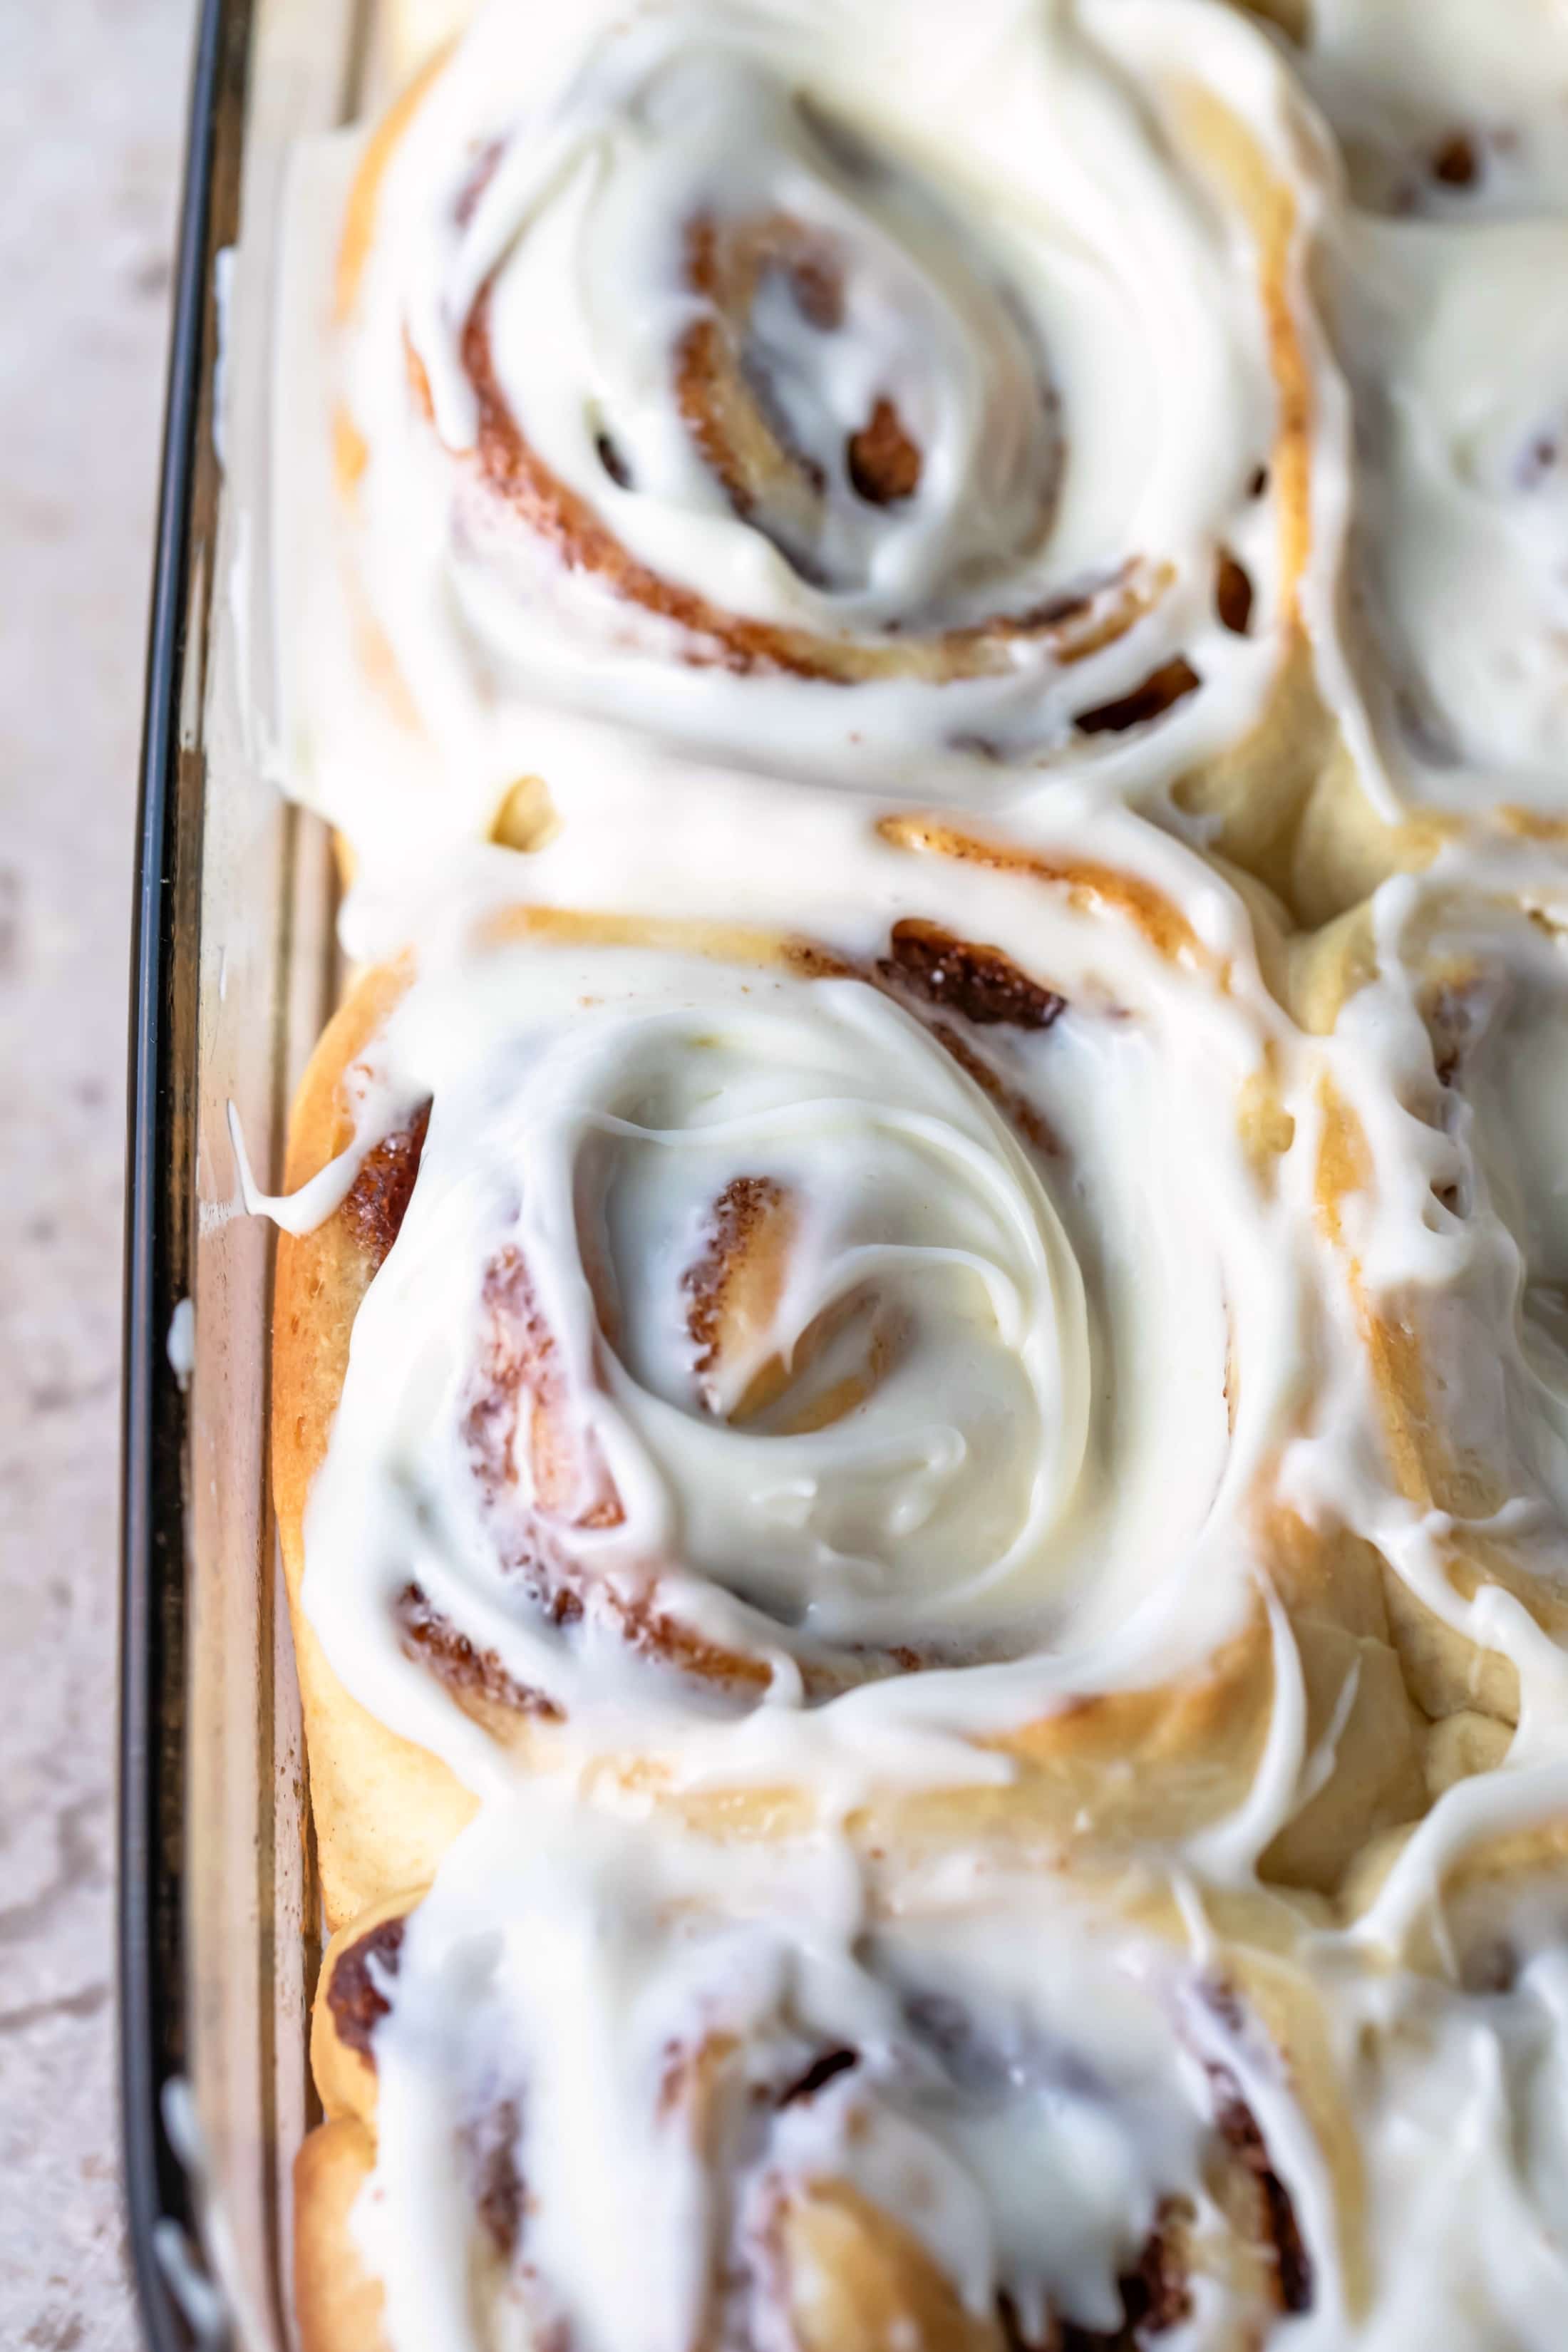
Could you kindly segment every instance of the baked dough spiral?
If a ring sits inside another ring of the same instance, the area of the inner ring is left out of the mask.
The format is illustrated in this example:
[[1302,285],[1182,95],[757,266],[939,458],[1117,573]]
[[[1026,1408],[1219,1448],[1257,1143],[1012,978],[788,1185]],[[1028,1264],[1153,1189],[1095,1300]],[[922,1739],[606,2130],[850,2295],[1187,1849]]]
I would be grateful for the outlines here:
[[[1312,1533],[1277,1494],[1281,1454],[1334,1422],[1337,1259],[1314,1221],[1320,1061],[1262,982],[1247,905],[1212,869],[1139,820],[1110,811],[1027,853],[917,814],[868,818],[850,801],[773,815],[767,868],[727,872],[716,833],[686,904],[753,898],[757,924],[675,919],[680,862],[704,804],[660,829],[608,793],[591,823],[530,861],[534,904],[491,917],[420,968],[373,975],[327,1034],[298,1110],[289,1181],[305,1188],[279,1255],[275,1478],[310,1691],[324,1677],[312,1766],[330,1905],[339,1918],[434,1866],[417,1797],[386,1807],[386,1775],[432,1787],[395,1741],[369,1767],[361,1746],[387,1726],[482,1793],[524,1758],[662,1752],[667,1785],[751,1787],[758,1823],[777,1820],[779,1792],[824,1786],[850,1810],[881,1789],[962,1781],[972,1815],[1160,1837],[1232,1817],[1281,1874],[1328,1885],[1369,1823],[1420,1810],[1415,1725],[1389,1645],[1375,1556],[1336,1523]],[[590,871],[605,895],[590,915],[576,896]]]
[[365,2179],[357,2231],[386,2285],[382,2314],[362,2320],[361,2352],[427,2344],[796,2347],[837,2352],[891,2343],[975,2352],[1131,2345],[1175,2330],[1212,2351],[1262,2342],[1275,2316],[1310,2312],[1318,2285],[1295,2206],[1256,2109],[1282,2099],[1279,2056],[1231,1979],[1195,1969],[1182,1945],[1077,1887],[962,1873],[974,1884],[863,1916],[852,1879],[821,1857],[774,1851],[762,1904],[754,1870],[719,1876],[712,1850],[648,1842],[611,1820],[542,1828],[537,1814],[468,1832],[426,1899],[354,1924],[328,1954],[317,2002],[315,2063],[332,2119],[301,2158],[301,2310],[310,2352],[339,2352],[348,2338],[331,2304],[359,2284],[335,2208]]
[[[1398,877],[1298,951],[1298,1003],[1313,1027],[1335,1031],[1344,1118],[1324,1139],[1342,1202],[1331,1213],[1358,1264],[1359,1310],[1367,1334],[1374,1458],[1341,1490],[1340,1504],[1399,1570],[1390,1594],[1413,1690],[1434,1717],[1477,1709],[1497,1719],[1496,1754],[1525,1700],[1542,1738],[1560,1717],[1568,1675],[1561,1647],[1568,1636],[1568,1215],[1562,1180],[1568,1133],[1568,874],[1522,847],[1488,859],[1447,857],[1423,877]],[[1403,1181],[1357,1203],[1358,1160],[1375,1137],[1398,1135]]]
[[493,11],[426,75],[372,137],[348,201],[337,269],[337,467],[347,576],[301,633],[309,680],[298,734],[305,787],[367,852],[392,826],[531,828],[507,800],[518,780],[570,767],[542,707],[605,714],[676,743],[852,784],[921,778],[949,799],[994,802],[1066,764],[1210,812],[1263,855],[1279,840],[1321,751],[1324,722],[1308,682],[1302,597],[1316,543],[1312,450],[1338,416],[1303,290],[1321,173],[1313,142],[1268,40],[1215,0],[877,0],[848,14],[820,0],[772,0],[766,8],[648,5],[629,12],[592,7]]
[[297,419],[321,476],[297,614],[286,764],[360,864],[344,938],[365,967],[311,1064],[292,1125],[276,1293],[274,1484],[306,1717],[327,1952],[312,2054],[327,2117],[298,2165],[299,2317],[310,2352],[1554,2352],[1568,2299],[1568,16],[1548,0],[702,0],[494,9],[333,167],[331,302]]
[[1320,607],[1318,672],[1342,727],[1342,751],[1320,782],[1296,856],[1302,902],[1322,913],[1358,897],[1393,865],[1423,865],[1438,839],[1490,830],[1498,809],[1528,811],[1562,829],[1568,815],[1568,589],[1561,555],[1568,530],[1568,343],[1562,306],[1545,294],[1568,272],[1568,183],[1563,127],[1568,99],[1568,24],[1551,0],[1506,0],[1493,8],[1398,0],[1310,0],[1300,12],[1298,72],[1325,111],[1343,153],[1351,201],[1331,207],[1320,250],[1323,315],[1352,399],[1354,470],[1341,608]]
[[[773,1849],[764,1877],[732,1853],[536,1803],[468,1832],[422,1903],[402,1897],[345,1930],[323,1966],[312,2051],[329,2118],[300,2161],[299,2300],[308,2352],[499,2346],[830,2352],[1145,2352],[1166,2342],[1206,2352],[1440,2341],[1453,2352],[1551,2352],[1568,2273],[1563,2249],[1563,1819],[1527,1859],[1493,1841],[1431,1867],[1415,1905],[1395,1877],[1346,1926],[1306,1904],[1253,1894],[1209,1896],[1200,1922],[1152,1875],[1016,1874],[975,1856],[872,1886],[829,1849]],[[1387,1931],[1392,1897],[1405,1907],[1405,1967],[1390,1972],[1367,1930]]]

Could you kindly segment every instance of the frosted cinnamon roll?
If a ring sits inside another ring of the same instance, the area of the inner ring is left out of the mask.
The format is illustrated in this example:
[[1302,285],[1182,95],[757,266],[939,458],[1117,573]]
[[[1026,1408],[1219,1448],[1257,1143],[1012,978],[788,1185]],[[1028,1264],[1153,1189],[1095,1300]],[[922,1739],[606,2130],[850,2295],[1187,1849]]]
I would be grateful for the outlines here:
[[1336,2290],[1312,2226],[1332,2245],[1334,2186],[1265,2018],[1223,1961],[1196,1966],[1182,1940],[1062,1883],[950,1867],[935,1892],[877,1914],[821,1859],[773,1853],[767,1895],[730,1858],[599,1819],[540,1832],[536,1816],[505,1826],[490,1816],[455,1849],[430,1895],[353,1925],[329,1953],[318,1998],[313,2055],[331,2120],[304,2147],[297,2176],[300,2306],[308,2352],[537,2347],[858,2352],[896,2344],[912,2352],[1102,2352],[1164,2340],[1218,2352],[1288,2340]]
[[[1568,1219],[1563,1178],[1568,1106],[1568,879],[1538,850],[1506,860],[1442,860],[1425,879],[1397,878],[1300,951],[1297,1002],[1312,1026],[1333,1030],[1343,1117],[1325,1129],[1324,1153],[1337,1167],[1331,1218],[1356,1268],[1352,1284],[1368,1341],[1367,1457],[1338,1500],[1393,1564],[1390,1608],[1411,1687],[1430,1715],[1478,1709],[1507,1725],[1523,1709],[1531,1741],[1550,1738],[1568,1688],[1562,1646],[1568,1633]],[[1374,1194],[1364,1191],[1365,1154],[1395,1143],[1403,1176]]]
[[541,1831],[536,1811],[523,1823],[489,1820],[454,1850],[428,1896],[354,1924],[329,1953],[318,2003],[314,2056],[330,2120],[304,2147],[297,2178],[300,2303],[309,2350],[548,2345],[842,2352],[1110,2352],[1409,2351],[1552,2352],[1565,2294],[1563,1855],[1511,1870],[1496,1844],[1447,1872],[1442,1927],[1386,1957],[1403,1859],[1348,1931],[1278,1899],[1214,1898],[1196,1920],[1152,1883],[1016,1876],[972,1858],[871,1901],[840,1873],[775,1850],[765,1895],[725,1857],[603,1819]]
[[508,830],[510,788],[569,761],[540,708],[593,713],[766,768],[863,785],[920,774],[923,789],[992,802],[1066,765],[1214,811],[1262,858],[1277,847],[1322,746],[1323,720],[1308,680],[1300,602],[1317,534],[1311,449],[1338,422],[1301,291],[1321,162],[1268,41],[1217,2],[880,0],[849,13],[819,0],[616,7],[492,9],[375,131],[348,199],[337,270],[335,439],[342,543],[299,629],[304,684],[295,744],[301,788],[364,844],[395,823]]
[[1321,914],[1359,896],[1393,865],[1423,863],[1443,834],[1488,822],[1500,804],[1563,822],[1568,812],[1568,588],[1561,553],[1568,534],[1568,335],[1561,304],[1542,297],[1568,270],[1568,20],[1550,0],[1512,0],[1487,8],[1402,0],[1315,0],[1305,8],[1298,69],[1339,135],[1353,203],[1334,210],[1321,273],[1327,323],[1353,399],[1355,475],[1341,613],[1320,632],[1320,672],[1343,728],[1344,751],[1319,787],[1298,851],[1299,898]]
[[1373,213],[1459,218],[1560,209],[1568,200],[1568,155],[1561,134],[1568,113],[1568,26],[1555,0],[1498,0],[1479,8],[1467,0],[1282,0],[1261,12],[1276,16],[1299,46],[1292,63],[1336,134],[1354,202]]
[[1336,249],[1334,326],[1356,398],[1360,477],[1343,628],[1356,658],[1342,665],[1337,692],[1353,759],[1331,773],[1308,820],[1299,861],[1321,905],[1354,892],[1391,862],[1350,795],[1351,767],[1380,823],[1396,825],[1423,809],[1442,821],[1485,818],[1500,804],[1564,824],[1563,760],[1568,745],[1568,591],[1561,558],[1568,526],[1568,327],[1541,290],[1568,272],[1568,215],[1451,223],[1355,216],[1344,222]]
[[[1207,1828],[1282,1874],[1328,1885],[1369,1820],[1404,1819],[1422,1802],[1412,1717],[1389,1647],[1374,1556],[1339,1528],[1316,1536],[1276,1495],[1280,1450],[1313,1435],[1335,1381],[1331,1251],[1314,1223],[1318,1065],[1262,982],[1246,906],[1212,869],[1141,822],[1110,812],[1026,853],[917,814],[868,819],[850,800],[773,812],[767,859],[726,871],[721,834],[705,835],[705,888],[677,880],[691,832],[636,822],[635,793],[530,862],[536,900],[365,984],[326,1035],[297,1111],[285,1238],[278,1275],[275,1482],[316,1737],[311,1770],[329,1901],[338,1917],[432,1865],[423,1801],[504,1785],[521,1762],[657,1756],[661,1788],[726,1790],[735,1820],[766,1827],[806,1790],[853,1813],[901,1789],[925,1818],[1157,1837]],[[725,927],[667,912],[707,899],[736,909]],[[609,911],[577,911],[590,872]]]

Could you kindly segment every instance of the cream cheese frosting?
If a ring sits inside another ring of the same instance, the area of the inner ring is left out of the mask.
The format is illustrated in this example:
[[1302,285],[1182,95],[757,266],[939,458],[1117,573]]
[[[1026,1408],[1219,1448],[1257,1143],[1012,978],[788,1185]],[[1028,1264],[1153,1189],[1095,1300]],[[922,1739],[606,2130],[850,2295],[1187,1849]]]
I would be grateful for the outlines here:
[[1324,675],[1373,799],[1388,817],[1412,803],[1473,816],[1499,800],[1568,814],[1568,583],[1562,558],[1568,521],[1568,352],[1560,304],[1549,295],[1568,263],[1568,15],[1557,0],[1506,0],[1493,8],[1398,0],[1316,0],[1307,12],[1299,69],[1340,143],[1352,201],[1333,208],[1323,245],[1328,320],[1355,402],[1355,488],[1350,511],[1352,578],[1340,625],[1373,723],[1368,741],[1331,640],[1322,646]]
[[[1527,1882],[1492,1902],[1445,1971],[1390,1971],[1284,1905],[1265,1914],[1265,1943],[1183,1928],[1156,1884],[1091,1886],[957,1860],[879,1895],[830,1846],[772,1852],[766,1875],[707,1848],[537,1803],[513,1817],[492,1811],[456,1846],[435,1890],[407,1917],[374,2039],[378,2161],[355,2213],[362,2248],[387,2280],[390,2345],[535,2343],[557,2327],[585,2350],[815,2344],[814,2318],[833,2291],[813,2263],[812,2212],[881,2214],[919,2250],[903,2274],[930,2298],[921,2256],[957,2308],[939,2340],[929,2299],[904,2313],[912,2340],[991,2346],[1165,2339],[1196,2352],[1252,2343],[1395,2347],[1440,2337],[1457,2352],[1547,2352],[1564,2293],[1563,1918]],[[516,2243],[488,2292],[474,2289],[475,2202],[462,2150],[496,2147],[497,2119],[519,2211]],[[1235,2195],[1237,2155],[1260,2201]]]
[[[1530,1734],[1559,1751],[1567,1689],[1558,1644],[1568,1620],[1568,1337],[1563,1308],[1568,1255],[1564,1108],[1568,1090],[1568,877],[1548,861],[1517,851],[1484,859],[1448,853],[1424,877],[1390,879],[1363,911],[1340,925],[1354,970],[1337,978],[1338,1081],[1368,1132],[1386,1144],[1389,1181],[1361,1202],[1356,1237],[1367,1305],[1382,1328],[1415,1333],[1421,1369],[1389,1415],[1373,1401],[1362,1415],[1377,1466],[1369,1476],[1337,1471],[1333,1500],[1413,1579],[1425,1604],[1468,1642],[1507,1657],[1518,1677]],[[1479,1559],[1488,1571],[1473,1593],[1464,1567]]]
[[[997,803],[1066,766],[1155,793],[1258,729],[1295,645],[1301,575],[1342,496],[1331,461],[1309,480],[1301,436],[1341,445],[1344,404],[1300,289],[1322,183],[1313,130],[1267,38],[1212,0],[986,0],[959,12],[927,0],[620,8],[488,11],[358,175],[326,381],[284,384],[285,453],[335,404],[342,525],[283,584],[295,675],[286,721],[291,785],[345,826],[363,859],[390,829],[488,827],[518,778],[541,772],[541,708],[601,714],[750,765]],[[301,201],[301,245],[329,247],[343,200],[330,165]],[[283,499],[298,509],[310,465],[284,463]]]
[[[1333,1410],[1331,1262],[1310,1217],[1321,1059],[1263,985],[1246,905],[1205,864],[1135,817],[1086,805],[1022,863],[949,847],[933,820],[871,820],[850,801],[776,808],[764,866],[749,857],[745,805],[723,814],[694,784],[675,824],[606,777],[594,814],[530,860],[531,906],[659,920],[712,911],[837,960],[814,976],[673,941],[612,944],[538,931],[488,944],[472,911],[423,948],[420,976],[358,1063],[360,1136],[329,1180],[336,1192],[376,1138],[435,1097],[407,1219],[357,1315],[342,1400],[305,1521],[305,1605],[347,1687],[482,1790],[500,1769],[488,1741],[401,1650],[388,1604],[409,1580],[522,1687],[547,1695],[590,1748],[624,1738],[628,1720],[685,1747],[687,1770],[795,1771],[798,1743],[849,1771],[844,1796],[900,1770],[993,1776],[999,1759],[907,1746],[910,1733],[996,1729],[1089,1689],[1136,1688],[1201,1663],[1258,1610],[1271,1465]],[[621,1665],[593,1604],[564,1638],[505,1565],[545,1548],[620,1622],[654,1604],[700,1643],[763,1660],[769,1704],[747,1728],[704,1729],[689,1693]],[[536,1393],[541,1327],[567,1416],[576,1483],[541,1495],[525,1433],[504,1433],[523,1517],[498,1523],[476,1417],[475,1366],[501,1364]],[[785,1273],[737,1350],[710,1372],[692,1305],[717,1224],[738,1197],[778,1220]],[[977,1025],[904,988],[895,950],[907,927],[1002,958],[1034,994],[1021,1019]],[[1306,1793],[1300,1671],[1281,1622],[1277,1732],[1244,1841],[1258,1853]],[[889,1643],[948,1671],[865,1678]],[[851,1662],[859,1688],[801,1712]],[[785,1371],[760,1409],[746,1395],[766,1364]],[[701,875],[677,874],[691,837],[704,840]]]
[[[1567,2308],[1568,1804],[1568,12],[1559,0],[595,0],[554,11],[498,0],[383,127],[300,157],[279,382],[279,571],[287,786],[339,826],[356,871],[342,929],[351,956],[406,971],[343,1078],[353,1139],[300,1193],[246,1201],[304,1237],[338,1213],[380,1149],[417,1141],[408,1209],[362,1301],[303,1528],[303,1621],[347,1698],[445,1769],[478,1811],[409,1915],[374,2037],[375,2162],[353,2224],[397,2352],[1037,2352],[1167,2344],[1171,2352],[1549,2352]],[[943,2320],[848,2324],[823,2200],[852,2239],[896,2229]],[[1301,866],[1325,805],[1389,879],[1313,937],[1213,844],[1315,911],[1352,894]],[[486,2252],[476,2148],[511,2182],[521,2220]],[[1200,1691],[1143,1745],[1076,1732]],[[486,1682],[485,1705],[432,1667],[431,1629]],[[903,1834],[921,1801],[984,1830]],[[714,1792],[750,1833],[691,1836]],[[1005,1810],[1058,1767],[1069,1801]],[[799,1797],[786,1841],[760,1798]]]

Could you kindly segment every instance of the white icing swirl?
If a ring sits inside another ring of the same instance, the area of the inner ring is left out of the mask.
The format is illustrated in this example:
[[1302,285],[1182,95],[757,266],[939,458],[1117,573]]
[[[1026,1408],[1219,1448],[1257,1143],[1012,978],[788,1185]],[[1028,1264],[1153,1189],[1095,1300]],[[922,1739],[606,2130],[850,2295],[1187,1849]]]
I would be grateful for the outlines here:
[[[604,1820],[553,1819],[494,1813],[460,1842],[405,1931],[388,2016],[376,2032],[378,2165],[356,2214],[359,2238],[387,2284],[392,2347],[477,2343],[469,2280],[473,2212],[453,2179],[465,2121],[511,2099],[511,2158],[527,2195],[509,2281],[496,2298],[529,2343],[561,2326],[580,2352],[663,2352],[795,2345],[831,2291],[816,2264],[846,2261],[841,2232],[812,2236],[813,2214],[879,2214],[942,2278],[964,2343],[988,2344],[1004,2297],[1019,2343],[1047,2342],[1052,2320],[1112,2335],[1125,2317],[1121,2287],[1174,2199],[1212,2235],[1225,2231],[1203,2177],[1219,2140],[1203,2040],[1226,2038],[1199,2010],[1196,1975],[1182,1953],[1097,1919],[1061,1888],[1016,1882],[878,1923],[829,1854],[773,1853],[767,1873]],[[1233,2306],[1222,2278],[1198,2279],[1194,2347],[1223,2344]],[[901,2324],[922,2342],[918,2269]]]
[[[1373,1308],[1418,1342],[1415,1370],[1394,1375],[1394,1395],[1359,1407],[1367,1436],[1358,1475],[1352,1454],[1336,1466],[1336,1506],[1369,1534],[1448,1627],[1508,1658],[1518,1674],[1531,1740],[1560,1752],[1568,1680],[1568,884],[1542,860],[1497,855],[1489,862],[1448,856],[1423,880],[1401,877],[1383,886],[1363,919],[1373,972],[1349,994],[1336,1023],[1337,1077],[1376,1154],[1382,1181],[1356,1204],[1352,1241]],[[1478,1548],[1485,1570],[1472,1600],[1453,1583],[1452,1563]]]
[[1481,220],[1464,225],[1352,218],[1339,246],[1338,325],[1357,397],[1363,480],[1353,535],[1364,625],[1387,666],[1368,667],[1367,684],[1394,770],[1436,806],[1473,807],[1489,790],[1546,810],[1562,807],[1568,705],[1568,321],[1544,292],[1568,272],[1568,219]]
[[[306,604],[284,621],[300,674],[290,724],[295,782],[371,852],[389,825],[488,826],[516,778],[539,771],[540,704],[602,713],[748,761],[867,783],[939,764],[954,795],[999,798],[997,760],[1077,765],[1154,790],[1233,744],[1258,720],[1289,646],[1308,528],[1297,459],[1278,478],[1276,445],[1315,425],[1311,329],[1293,325],[1318,166],[1284,71],[1263,37],[1217,0],[876,1],[847,15],[822,1],[589,7],[488,11],[421,99],[361,194],[370,226],[342,349],[340,439],[353,449],[346,543],[302,567]],[[286,385],[286,449],[299,416],[323,395]],[[306,480],[286,462],[285,496],[297,520]]]
[[[1386,1969],[1282,1904],[1242,1916],[1239,1938],[1195,1923],[1192,1949],[1153,1890],[1087,1885],[954,1860],[878,1902],[830,1847],[744,1857],[536,1801],[521,1813],[495,1808],[459,1842],[406,1927],[375,2038],[377,2163],[354,2217],[362,2251],[385,2282],[392,2350],[544,2341],[557,2326],[584,2352],[731,2352],[816,2341],[868,2225],[885,2294],[888,2228],[897,2230],[909,2341],[1037,2346],[1065,2323],[1109,2342],[1150,2315],[1138,2282],[1164,2296],[1157,2331],[1189,2352],[1264,2344],[1316,2352],[1394,2352],[1438,2339],[1454,2352],[1551,2352],[1566,2290],[1563,1892],[1524,1871],[1457,1906],[1451,1963],[1441,1972]],[[516,2242],[476,2266],[474,2193],[462,2181],[497,2115],[519,2196]],[[811,2213],[853,2219],[813,2242]]]
[[[1131,817],[1081,812],[1033,872],[891,839],[844,801],[774,811],[766,867],[747,856],[748,809],[695,786],[658,821],[605,779],[594,816],[529,863],[535,907],[574,907],[590,871],[602,907],[635,918],[714,907],[769,927],[812,905],[809,936],[864,977],[816,976],[654,944],[597,944],[537,929],[503,946],[427,946],[424,971],[367,1054],[378,1108],[363,1141],[433,1096],[419,1177],[402,1232],[359,1310],[343,1396],[306,1518],[306,1604],[339,1674],[374,1710],[488,1786],[486,1742],[395,1649],[385,1601],[409,1581],[514,1678],[603,1740],[645,1705],[691,1706],[678,1684],[616,1667],[630,1629],[670,1628],[772,1681],[764,1743],[800,1723],[797,1704],[915,1656],[964,1672],[892,1675],[827,1706],[888,1769],[900,1722],[984,1731],[1050,1708],[1068,1689],[1136,1687],[1197,1663],[1255,1610],[1262,1552],[1252,1523],[1279,1449],[1309,1417],[1302,1360],[1331,1378],[1317,1289],[1328,1268],[1309,1219],[1316,1062],[1258,980],[1245,909],[1198,860]],[[1291,1810],[1302,1758],[1289,1706],[1253,1851]],[[1023,1019],[969,1018],[964,944],[1022,1000]],[[563,1585],[587,1611],[562,1630],[539,1606]],[[703,883],[676,877],[690,837],[705,841]],[[530,1446],[531,1398],[546,1402],[553,1447]]]

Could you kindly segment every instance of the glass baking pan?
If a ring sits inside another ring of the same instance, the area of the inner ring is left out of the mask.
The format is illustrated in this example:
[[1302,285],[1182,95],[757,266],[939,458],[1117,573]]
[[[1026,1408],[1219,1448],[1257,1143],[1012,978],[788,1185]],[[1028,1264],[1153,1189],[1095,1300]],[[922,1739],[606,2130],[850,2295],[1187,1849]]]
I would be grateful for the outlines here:
[[367,0],[202,0],[178,264],[149,658],[132,969],[126,1266],[120,1925],[123,2130],[131,2246],[146,2334],[156,2352],[223,2344],[280,2352],[291,2344],[289,2165],[314,2112],[305,2049],[318,1917],[299,1709],[266,1474],[271,1259],[268,1229],[241,1213],[227,1119],[233,1105],[258,1175],[279,1173],[286,1106],[336,985],[331,859],[323,827],[279,795],[266,755],[273,662],[267,621],[268,391],[282,188],[293,141],[356,111],[375,73],[376,24]]

